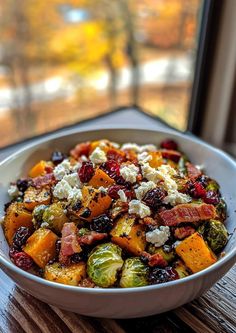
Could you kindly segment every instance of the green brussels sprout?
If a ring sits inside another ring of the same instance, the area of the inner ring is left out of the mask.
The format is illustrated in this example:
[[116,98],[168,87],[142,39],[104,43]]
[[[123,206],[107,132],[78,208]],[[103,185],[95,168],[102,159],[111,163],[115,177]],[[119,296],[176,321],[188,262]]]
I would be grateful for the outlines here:
[[226,202],[222,199],[220,199],[220,201],[218,205],[217,204],[216,209],[217,215],[219,219],[224,221],[226,219],[227,215],[227,206]]
[[144,286],[148,284],[147,277],[148,271],[148,267],[137,257],[135,258],[130,258],[125,261],[122,271],[122,273],[120,281],[120,285],[122,288],[126,288],[139,287]]
[[35,207],[32,214],[32,221],[34,225],[34,226],[36,229],[40,228],[41,224],[43,221],[43,215],[45,211],[48,207],[47,205],[39,205]]
[[61,232],[64,223],[68,222],[68,219],[65,212],[63,207],[61,203],[59,202],[55,203],[53,203],[53,204],[47,207],[42,216],[43,222],[45,222],[49,225],[47,227],[54,230],[56,232]]
[[155,254],[159,253],[167,262],[170,262],[174,260],[175,258],[175,251],[172,249],[166,251],[166,246],[162,247],[155,247],[155,245],[151,244],[148,247],[147,252],[149,252],[151,254]]
[[81,237],[90,233],[89,229],[85,228],[80,228],[78,234],[79,237]]
[[220,252],[226,244],[228,239],[228,234],[227,230],[224,225],[221,221],[211,219],[211,220],[208,221],[202,224],[198,229],[198,231],[203,237],[207,242],[212,251],[216,253]]
[[87,263],[87,274],[92,280],[95,284],[101,287],[108,287],[113,286],[117,279],[117,272],[122,268],[123,264],[123,260],[121,256],[122,251],[120,247],[114,244],[110,243],[106,243],[96,246],[95,248],[90,254]]
[[185,265],[181,260],[177,260],[173,265],[173,267],[176,271],[178,274],[179,278],[183,278],[189,275],[189,273],[186,266]]
[[207,185],[206,190],[209,191],[218,191],[220,187],[218,183],[214,180],[210,179]]

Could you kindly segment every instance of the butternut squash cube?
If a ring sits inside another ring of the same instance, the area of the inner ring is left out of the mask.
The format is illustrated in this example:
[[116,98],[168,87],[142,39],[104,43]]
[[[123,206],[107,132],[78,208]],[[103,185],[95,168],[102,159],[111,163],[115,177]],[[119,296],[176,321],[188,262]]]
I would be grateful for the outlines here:
[[122,248],[125,249],[132,254],[136,255],[140,255],[145,249],[146,245],[146,241],[145,237],[144,226],[140,224],[136,223],[135,218],[128,216],[130,215],[125,215],[120,218],[116,223],[112,230],[111,229],[112,242],[118,245]]
[[26,227],[33,228],[32,217],[31,213],[25,209],[23,203],[18,202],[14,202],[8,207],[4,220],[4,230],[5,236],[9,245],[12,245],[14,235],[18,228],[22,226]]
[[48,163],[44,160],[41,160],[41,161],[34,165],[29,172],[29,177],[34,178],[42,175],[45,174],[45,168],[47,164]]
[[102,214],[110,207],[112,200],[110,196],[103,192],[93,188],[92,187],[84,186],[82,190],[82,198],[83,196],[82,202],[83,208],[79,210],[76,214],[77,215],[87,220],[87,221],[91,221],[93,218]]
[[177,246],[175,250],[178,255],[185,263],[188,268],[194,273],[198,272],[204,269],[213,264],[217,261],[217,259],[215,255],[207,245],[203,238],[202,237],[198,232],[196,232],[190,236],[186,238]]
[[149,161],[149,165],[154,168],[158,168],[159,166],[163,164],[163,160],[162,155],[160,151],[155,151],[157,152],[150,152],[149,155],[153,158]]
[[49,188],[45,187],[41,189],[36,189],[36,188],[31,186],[25,191],[23,203],[24,203],[25,208],[31,211],[38,205],[44,204],[47,205],[50,203],[51,197],[51,196]]
[[101,186],[106,188],[115,183],[115,181],[110,177],[102,170],[98,168],[97,168],[94,175],[93,176],[90,180],[88,184],[90,186],[97,188],[101,187]]
[[56,254],[56,240],[58,239],[57,235],[50,230],[48,229],[43,228],[39,228],[29,237],[23,250],[29,255],[40,268],[44,268],[48,262],[54,258]]
[[45,279],[55,282],[63,284],[77,286],[86,275],[85,263],[82,262],[80,263],[73,264],[69,266],[63,266],[59,263],[53,263],[52,265],[48,265],[45,267],[45,271],[44,275]]

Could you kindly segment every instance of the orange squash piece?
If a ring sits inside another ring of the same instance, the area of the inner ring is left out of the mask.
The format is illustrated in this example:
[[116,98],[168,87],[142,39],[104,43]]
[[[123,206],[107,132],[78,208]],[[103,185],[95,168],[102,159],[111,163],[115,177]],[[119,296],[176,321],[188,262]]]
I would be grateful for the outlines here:
[[34,178],[39,176],[45,174],[45,168],[47,164],[48,163],[44,160],[41,160],[41,161],[34,165],[29,172],[29,177]]
[[[105,193],[91,187],[85,186],[84,186],[82,190],[82,195],[83,197],[82,202],[83,208],[75,214],[81,217],[82,217],[88,221],[91,221],[93,218],[102,214],[110,207],[112,200],[110,196]],[[86,214],[82,214],[86,211],[89,211],[89,216],[86,216]]]
[[41,189],[37,189],[37,188],[31,186],[25,191],[23,203],[24,203],[25,208],[31,211],[38,205],[44,204],[47,205],[49,204],[51,199],[51,195],[50,191],[48,187],[45,187]]
[[152,158],[153,159],[149,161],[149,165],[154,168],[157,168],[163,164],[163,160],[162,155],[160,151],[155,151],[157,152],[150,152],[149,154]]
[[56,240],[58,239],[57,235],[50,230],[48,229],[43,228],[39,228],[29,237],[23,250],[29,255],[40,268],[44,268],[48,262],[54,258],[56,254]]
[[18,228],[22,226],[26,227],[33,228],[32,217],[31,213],[25,209],[23,203],[14,202],[8,207],[5,218],[4,219],[4,230],[5,236],[9,245],[12,245],[14,235]]
[[130,217],[129,215],[124,215],[126,216],[123,216],[118,220],[113,228],[110,233],[112,237],[112,242],[118,245],[123,249],[125,249],[132,254],[136,255],[140,255],[145,249],[146,245],[146,241],[145,237],[144,226],[140,224],[136,223],[135,218]]
[[88,184],[90,186],[97,188],[101,187],[101,186],[106,188],[115,183],[115,181],[110,177],[102,170],[98,168],[97,168],[94,175],[93,176],[90,180]]
[[80,263],[73,264],[69,266],[63,266],[59,263],[53,263],[52,265],[48,265],[45,267],[45,271],[44,275],[45,279],[55,282],[64,284],[69,285],[77,286],[86,275],[86,267],[85,263],[82,262]]
[[207,245],[203,238],[202,237],[198,232],[196,232],[190,236],[186,238],[177,246],[175,250],[178,255],[185,263],[188,268],[194,273],[198,272],[204,269],[213,264],[217,261],[217,259],[215,255]]

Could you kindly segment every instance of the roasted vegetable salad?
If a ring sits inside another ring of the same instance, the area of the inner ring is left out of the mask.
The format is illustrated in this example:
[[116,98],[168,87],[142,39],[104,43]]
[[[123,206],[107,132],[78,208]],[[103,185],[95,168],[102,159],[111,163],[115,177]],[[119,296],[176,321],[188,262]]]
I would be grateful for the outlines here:
[[9,255],[14,264],[20,268],[39,275],[48,280],[69,285],[96,288],[130,288],[162,283],[179,279],[200,271],[215,263],[227,243],[228,233],[224,224],[226,217],[226,203],[222,197],[218,183],[203,172],[202,168],[191,163],[187,156],[179,149],[177,143],[170,139],[163,141],[158,147],[152,144],[140,145],[133,143],[119,144],[105,140],[79,143],[69,153],[57,151],[53,152],[49,160],[42,160],[32,166],[27,176],[10,184],[8,192],[12,200],[5,205],[5,213],[3,224],[5,236],[10,248]]

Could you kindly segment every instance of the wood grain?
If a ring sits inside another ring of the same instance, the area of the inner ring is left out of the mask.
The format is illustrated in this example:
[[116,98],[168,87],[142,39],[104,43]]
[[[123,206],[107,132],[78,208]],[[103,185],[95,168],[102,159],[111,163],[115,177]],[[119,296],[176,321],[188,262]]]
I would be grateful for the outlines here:
[[127,333],[157,333],[178,333],[176,332],[186,333],[196,332],[203,333],[236,333],[236,289],[235,285],[236,275],[236,264],[218,283],[200,298],[182,307],[167,313],[144,318],[125,320],[118,320],[91,318],[83,316],[56,308],[40,301],[21,290],[0,270],[0,333],[19,333],[23,332],[30,333]]

